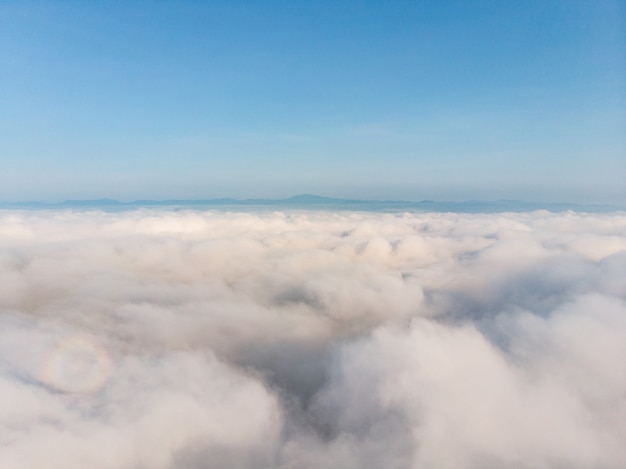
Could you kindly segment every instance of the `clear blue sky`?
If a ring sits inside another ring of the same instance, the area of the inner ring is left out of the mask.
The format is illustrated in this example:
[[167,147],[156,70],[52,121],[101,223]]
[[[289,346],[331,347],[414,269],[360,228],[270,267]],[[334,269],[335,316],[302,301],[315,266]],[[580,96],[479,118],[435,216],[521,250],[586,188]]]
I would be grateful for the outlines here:
[[0,3],[0,201],[111,197],[126,200],[139,198],[278,197],[307,192],[343,197],[423,199],[518,198],[527,200],[626,203],[626,2],[613,0],[557,1],[337,1],[49,1],[5,0]]

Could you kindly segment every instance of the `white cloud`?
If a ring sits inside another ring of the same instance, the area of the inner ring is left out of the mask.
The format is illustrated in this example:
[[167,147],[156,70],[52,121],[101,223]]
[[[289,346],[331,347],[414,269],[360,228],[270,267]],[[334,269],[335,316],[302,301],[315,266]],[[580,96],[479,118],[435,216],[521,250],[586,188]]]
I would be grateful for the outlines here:
[[139,210],[119,213],[56,211],[2,211],[0,219],[0,467],[103,468],[343,467],[348,468],[623,467],[626,463],[626,373],[626,215],[620,214],[533,213],[488,215],[335,213],[319,212],[266,213]]

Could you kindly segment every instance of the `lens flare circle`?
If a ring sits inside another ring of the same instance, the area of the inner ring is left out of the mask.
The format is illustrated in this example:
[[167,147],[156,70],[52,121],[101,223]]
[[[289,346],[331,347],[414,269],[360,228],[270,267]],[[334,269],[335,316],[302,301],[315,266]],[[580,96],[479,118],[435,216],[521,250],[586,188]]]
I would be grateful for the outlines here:
[[47,359],[43,372],[43,378],[46,384],[57,391],[75,394],[93,393],[100,389],[108,379],[111,369],[111,361],[105,349],[89,336],[80,335],[71,337],[60,342]]

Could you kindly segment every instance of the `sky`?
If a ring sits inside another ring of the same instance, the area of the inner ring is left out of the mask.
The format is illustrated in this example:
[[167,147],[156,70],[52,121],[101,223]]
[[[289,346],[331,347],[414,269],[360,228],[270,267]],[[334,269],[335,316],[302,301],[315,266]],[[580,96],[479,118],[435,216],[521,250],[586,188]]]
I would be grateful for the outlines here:
[[284,197],[305,192],[338,197],[457,200],[514,198],[527,200],[626,204],[626,3],[614,0],[580,1],[325,1],[17,1],[0,2],[0,200],[6,201],[112,197],[120,200],[231,197]]

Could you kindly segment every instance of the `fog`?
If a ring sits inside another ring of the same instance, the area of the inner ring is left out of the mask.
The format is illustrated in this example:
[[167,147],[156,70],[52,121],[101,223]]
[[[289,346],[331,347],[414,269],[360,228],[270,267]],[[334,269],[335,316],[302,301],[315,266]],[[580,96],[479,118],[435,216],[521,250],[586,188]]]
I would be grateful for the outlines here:
[[534,212],[514,214],[271,212],[145,210],[116,213],[95,211],[0,211],[0,467],[74,469],[380,468],[624,468],[626,462],[626,213],[603,214]]

